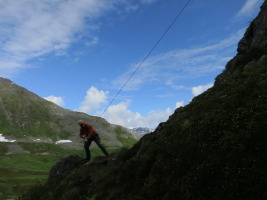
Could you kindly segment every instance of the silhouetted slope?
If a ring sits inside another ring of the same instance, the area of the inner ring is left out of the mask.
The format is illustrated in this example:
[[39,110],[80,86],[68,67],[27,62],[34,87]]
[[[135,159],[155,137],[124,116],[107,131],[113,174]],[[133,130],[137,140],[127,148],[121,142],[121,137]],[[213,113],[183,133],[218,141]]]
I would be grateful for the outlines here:
[[[265,1],[257,18],[253,21],[239,44],[238,53],[227,65],[223,73],[217,77],[214,87],[194,98],[190,104],[182,108],[177,109],[167,122],[160,124],[153,133],[145,135],[134,147],[127,151],[122,151],[115,160],[110,159],[85,165],[80,162],[79,168],[62,180],[54,180],[51,175],[47,185],[38,188],[39,192],[32,191],[23,199],[60,199],[129,200],[186,200],[190,199],[199,200],[231,200],[236,199],[245,200],[249,199],[258,200],[267,199],[267,155],[267,58],[267,1]],[[45,188],[49,194],[42,192]]]

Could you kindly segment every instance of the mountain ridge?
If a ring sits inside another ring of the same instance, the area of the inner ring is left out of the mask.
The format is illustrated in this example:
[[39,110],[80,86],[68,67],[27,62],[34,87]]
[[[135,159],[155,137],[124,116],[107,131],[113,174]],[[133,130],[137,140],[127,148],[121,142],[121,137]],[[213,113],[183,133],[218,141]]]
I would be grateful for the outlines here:
[[128,130],[132,133],[138,138],[140,138],[146,134],[153,132],[155,129],[143,127],[138,127],[134,128],[128,128]]
[[87,123],[93,124],[98,121],[94,126],[107,146],[121,146],[123,145],[118,138],[129,138],[130,140],[135,139],[127,129],[120,126],[111,124],[102,118],[94,117],[81,112],[77,112],[62,108],[59,106],[51,102],[44,99],[7,79],[0,77],[0,133],[9,139],[25,142],[29,141],[33,142],[38,139],[44,142],[49,138],[51,141],[55,142],[59,140],[70,140],[73,142],[68,146],[80,148],[80,139],[78,135],[79,129],[77,122],[80,118]]

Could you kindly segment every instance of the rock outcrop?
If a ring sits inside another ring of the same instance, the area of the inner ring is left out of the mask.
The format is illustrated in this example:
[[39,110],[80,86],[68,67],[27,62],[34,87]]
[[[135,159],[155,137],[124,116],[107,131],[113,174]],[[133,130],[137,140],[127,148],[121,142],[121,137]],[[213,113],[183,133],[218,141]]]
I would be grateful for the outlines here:
[[261,7],[261,10],[258,16],[252,21],[245,34],[242,40],[239,42],[237,51],[240,53],[244,53],[252,49],[262,49],[266,50],[267,48],[267,2],[265,1]]

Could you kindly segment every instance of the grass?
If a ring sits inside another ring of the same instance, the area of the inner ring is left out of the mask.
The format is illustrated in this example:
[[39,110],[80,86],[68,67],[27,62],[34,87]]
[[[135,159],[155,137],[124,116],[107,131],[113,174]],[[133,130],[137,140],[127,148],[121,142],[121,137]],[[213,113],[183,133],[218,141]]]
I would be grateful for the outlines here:
[[13,198],[22,193],[29,188],[34,184],[40,183],[44,183],[47,177],[48,172],[46,171],[34,171],[36,170],[18,168],[12,167],[0,167],[0,190],[2,194],[2,196],[0,196],[0,200],[1,199]]
[[128,148],[133,146],[136,142],[136,139],[132,138],[132,137],[126,130],[121,127],[117,126],[119,127],[116,127],[115,131],[117,135],[117,139],[122,143],[124,148]]
[[[17,198],[21,194],[29,189],[33,186],[42,184],[46,181],[48,177],[49,171],[56,161],[68,155],[75,154],[85,158],[84,151],[80,150],[72,150],[64,149],[57,145],[52,144],[40,143],[18,143],[22,148],[31,153],[27,154],[7,154],[7,147],[8,143],[0,143],[0,200],[13,199]],[[102,151],[98,148],[92,148],[91,151],[92,157],[103,155]],[[119,150],[117,149],[108,149],[108,152],[111,154]],[[42,155],[43,152],[49,155]]]

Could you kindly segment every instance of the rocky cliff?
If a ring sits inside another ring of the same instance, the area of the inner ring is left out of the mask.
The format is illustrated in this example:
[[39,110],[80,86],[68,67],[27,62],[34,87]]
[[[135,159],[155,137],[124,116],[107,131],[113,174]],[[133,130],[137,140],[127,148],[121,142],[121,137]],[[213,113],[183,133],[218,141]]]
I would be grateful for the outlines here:
[[[116,200],[171,200],[176,199],[186,200],[190,199],[199,200],[207,199],[226,200],[258,200],[267,199],[267,156],[267,89],[267,9],[267,1],[265,0],[258,16],[250,25],[238,46],[238,53],[233,59],[229,61],[224,72],[217,77],[214,86],[204,93],[194,98],[189,105],[177,109],[167,122],[160,124],[154,132],[146,135],[132,149],[123,151],[115,157],[85,164],[78,160],[78,164],[66,176],[54,179],[53,172],[45,186],[38,186],[24,195],[22,199],[51,199]],[[67,166],[73,161],[67,160],[62,166]]]
[[240,53],[245,53],[250,51],[254,49],[258,49],[265,50],[267,49],[267,26],[266,7],[266,3],[265,1],[261,7],[261,11],[262,10],[258,15],[251,23],[246,32],[243,38],[240,42],[239,42],[237,51]]

